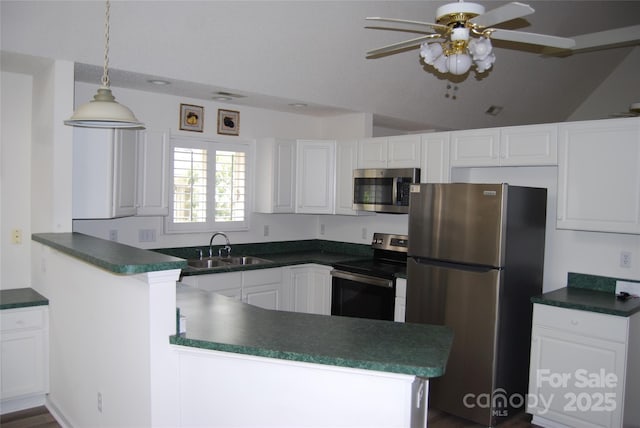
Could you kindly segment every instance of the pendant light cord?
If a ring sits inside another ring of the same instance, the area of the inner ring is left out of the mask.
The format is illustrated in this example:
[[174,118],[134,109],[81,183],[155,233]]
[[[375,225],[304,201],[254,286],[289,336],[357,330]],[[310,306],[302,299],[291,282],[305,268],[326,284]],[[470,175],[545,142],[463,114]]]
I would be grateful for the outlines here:
[[108,73],[109,51],[109,43],[110,23],[109,25],[110,17],[110,1],[106,0],[105,23],[105,38],[104,61],[104,66],[103,70],[102,83],[103,87],[109,87],[110,83]]

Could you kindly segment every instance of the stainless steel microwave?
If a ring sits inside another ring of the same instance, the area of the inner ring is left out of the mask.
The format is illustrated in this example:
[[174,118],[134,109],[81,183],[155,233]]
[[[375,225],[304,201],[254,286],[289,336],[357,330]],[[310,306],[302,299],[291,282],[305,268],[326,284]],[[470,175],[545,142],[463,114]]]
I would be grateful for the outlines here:
[[372,211],[386,213],[408,213],[410,190],[411,184],[420,183],[420,168],[399,168],[397,169],[356,169],[353,173],[353,209],[363,211]]

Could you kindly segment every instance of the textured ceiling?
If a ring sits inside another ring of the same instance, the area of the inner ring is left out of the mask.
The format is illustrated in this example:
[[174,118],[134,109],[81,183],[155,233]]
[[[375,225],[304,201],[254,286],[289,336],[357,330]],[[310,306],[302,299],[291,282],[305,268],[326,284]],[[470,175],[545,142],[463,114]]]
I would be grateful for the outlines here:
[[[211,100],[215,92],[224,91],[242,95],[228,104],[254,106],[314,115],[330,115],[350,111],[373,113],[376,124],[405,130],[458,129],[563,121],[581,105],[635,47],[622,47],[578,54],[566,57],[544,56],[537,46],[494,42],[497,60],[492,70],[478,77],[472,72],[452,82],[422,64],[416,49],[374,59],[364,57],[367,50],[415,37],[409,33],[367,28],[366,15],[433,22],[436,8],[446,3],[439,1],[308,1],[113,1],[111,9],[111,85]],[[99,83],[102,61],[104,5],[101,1],[2,1],[2,50],[75,61],[77,80]],[[535,14],[499,25],[498,27],[567,37],[640,23],[640,1],[524,1],[536,10]],[[172,85],[156,86],[147,82],[151,77],[170,80]],[[493,104],[504,109],[495,117],[484,113]],[[483,1],[487,11],[506,3],[502,1]],[[309,105],[302,110],[289,105],[298,101]],[[630,88],[630,93],[640,97],[638,86]],[[631,101],[621,100],[621,110]]]

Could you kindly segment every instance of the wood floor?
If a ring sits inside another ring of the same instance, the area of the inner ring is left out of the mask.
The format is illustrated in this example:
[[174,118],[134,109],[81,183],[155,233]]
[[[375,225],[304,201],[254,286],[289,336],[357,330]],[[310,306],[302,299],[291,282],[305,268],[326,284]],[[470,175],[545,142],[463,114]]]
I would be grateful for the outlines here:
[[[60,428],[60,426],[44,406],[42,406],[0,416],[0,426],[3,428]],[[428,417],[428,428],[478,428],[481,426],[471,422],[458,418],[436,410],[430,410]],[[500,428],[533,428],[537,426],[530,423],[530,416],[523,413],[512,418],[499,425]]]
[[60,426],[44,406],[34,408],[7,414],[0,416],[0,426],[3,428],[60,428]]

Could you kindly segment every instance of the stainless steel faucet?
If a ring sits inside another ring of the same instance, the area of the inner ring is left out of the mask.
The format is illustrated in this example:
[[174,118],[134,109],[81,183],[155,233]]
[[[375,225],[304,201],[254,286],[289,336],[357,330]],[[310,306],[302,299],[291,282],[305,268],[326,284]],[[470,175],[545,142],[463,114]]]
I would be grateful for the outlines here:
[[216,232],[211,236],[210,240],[209,249],[209,257],[212,257],[213,253],[212,244],[213,241],[216,236],[220,235],[224,237],[226,241],[225,246],[224,248],[219,248],[218,251],[218,256],[222,258],[222,250],[224,249],[226,253],[225,257],[229,257],[231,253],[231,245],[229,239],[225,233],[221,232]]

